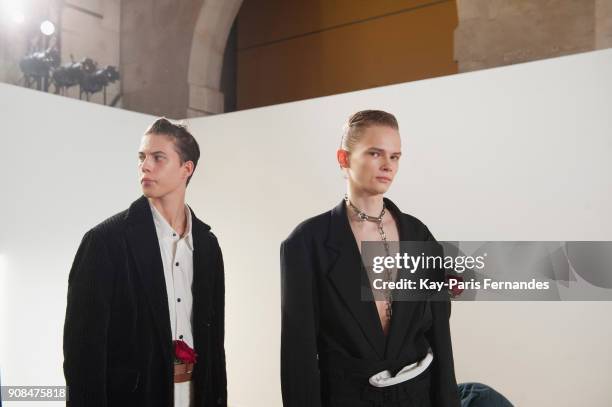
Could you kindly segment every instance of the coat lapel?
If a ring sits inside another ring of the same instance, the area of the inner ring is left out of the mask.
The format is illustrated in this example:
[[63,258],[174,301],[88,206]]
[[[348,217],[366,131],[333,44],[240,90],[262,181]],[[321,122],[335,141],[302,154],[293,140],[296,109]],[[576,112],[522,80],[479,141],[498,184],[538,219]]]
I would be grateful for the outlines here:
[[128,246],[135,260],[137,270],[142,282],[145,294],[148,300],[165,357],[167,361],[172,361],[172,337],[167,294],[166,290],[162,260],[156,231],[149,203],[146,197],[142,196],[130,206],[127,216],[128,220],[127,237]]
[[[420,308],[421,302],[408,300],[403,300],[393,301],[390,329],[387,339],[387,345],[385,351],[385,359],[396,359],[401,352],[404,340],[411,323],[417,323],[414,320],[415,314]],[[385,198],[385,205],[396,220],[398,229],[400,242],[405,241],[415,240],[416,235],[397,206],[391,201]]]
[[331,281],[353,316],[359,324],[364,334],[381,359],[385,352],[385,338],[375,304],[372,299],[371,292],[365,294],[371,296],[369,300],[362,300],[362,279],[367,278],[358,247],[348,221],[344,200],[332,210],[329,236],[326,245],[337,258],[328,274]]

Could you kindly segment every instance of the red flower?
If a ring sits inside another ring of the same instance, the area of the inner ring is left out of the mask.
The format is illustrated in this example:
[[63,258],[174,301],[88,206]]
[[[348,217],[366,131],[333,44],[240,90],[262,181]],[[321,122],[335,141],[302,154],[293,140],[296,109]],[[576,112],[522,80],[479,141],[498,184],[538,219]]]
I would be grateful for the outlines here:
[[193,349],[182,340],[174,340],[174,346],[175,360],[179,363],[195,363],[196,361],[197,355]]
[[[460,287],[457,283],[458,282],[463,282],[464,278],[461,276],[447,274],[445,278],[447,283],[448,285],[449,283],[449,292],[452,298],[454,298],[458,296],[462,293],[464,289]],[[450,287],[450,284],[451,280],[455,281],[453,287]]]

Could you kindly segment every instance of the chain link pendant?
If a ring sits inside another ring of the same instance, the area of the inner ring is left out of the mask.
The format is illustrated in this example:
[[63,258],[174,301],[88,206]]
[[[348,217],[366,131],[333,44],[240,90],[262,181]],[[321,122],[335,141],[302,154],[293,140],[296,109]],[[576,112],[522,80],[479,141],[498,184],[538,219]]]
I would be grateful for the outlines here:
[[[389,244],[384,230],[382,225],[384,214],[385,216],[386,208],[383,204],[383,209],[378,217],[373,217],[368,215],[352,204],[352,202],[348,199],[348,195],[345,195],[345,200],[348,206],[352,208],[361,222],[368,221],[377,223],[377,228],[384,246],[385,252],[387,256],[390,256]],[[390,325],[392,315],[392,305],[393,301],[392,294],[388,289],[385,293],[385,316]],[[388,269],[385,274],[385,281],[390,282],[392,277],[391,273]]]

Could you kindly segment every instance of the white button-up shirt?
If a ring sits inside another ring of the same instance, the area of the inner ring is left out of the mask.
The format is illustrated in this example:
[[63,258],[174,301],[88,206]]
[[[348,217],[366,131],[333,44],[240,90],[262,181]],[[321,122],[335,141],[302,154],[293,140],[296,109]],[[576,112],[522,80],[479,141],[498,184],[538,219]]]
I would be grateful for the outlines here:
[[[163,266],[167,294],[170,319],[173,340],[184,340],[193,350],[194,346],[192,330],[192,310],[193,298],[191,289],[193,278],[193,243],[191,214],[189,208],[185,204],[186,222],[185,232],[182,237],[176,232],[154,206],[150,204],[158,239]],[[174,384],[174,407],[188,407],[193,404],[192,399],[192,381]]]

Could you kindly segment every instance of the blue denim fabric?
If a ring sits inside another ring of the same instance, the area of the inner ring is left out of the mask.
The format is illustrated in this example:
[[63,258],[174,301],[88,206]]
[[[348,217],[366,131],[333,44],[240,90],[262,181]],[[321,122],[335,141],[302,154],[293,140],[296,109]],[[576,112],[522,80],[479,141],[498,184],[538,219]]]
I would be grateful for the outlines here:
[[481,383],[462,383],[458,384],[458,389],[461,402],[461,407],[513,407],[513,405],[502,395],[490,387]]

